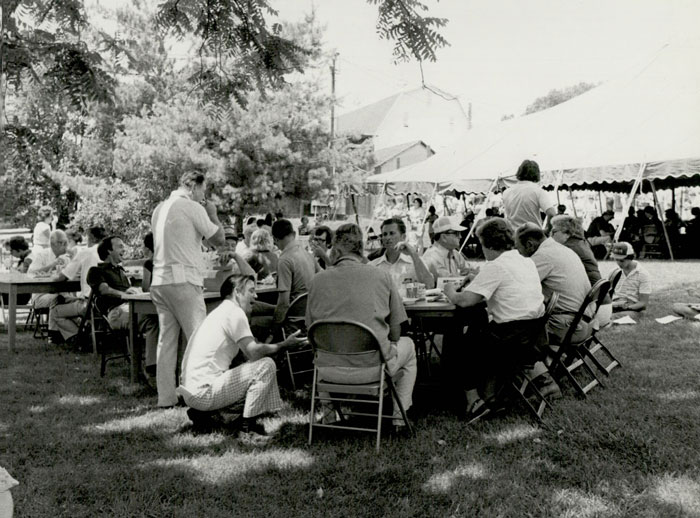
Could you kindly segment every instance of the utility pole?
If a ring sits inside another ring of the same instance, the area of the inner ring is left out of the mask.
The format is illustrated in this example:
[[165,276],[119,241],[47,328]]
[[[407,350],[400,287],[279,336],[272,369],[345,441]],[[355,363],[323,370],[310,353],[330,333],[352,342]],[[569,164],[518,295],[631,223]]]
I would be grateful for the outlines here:
[[332,63],[330,67],[331,75],[331,92],[332,96],[331,113],[330,135],[331,145],[333,144],[335,133],[335,118],[334,114],[335,110],[336,72],[336,60],[339,54],[340,53],[335,52],[332,58]]
[[[332,59],[332,63],[330,67],[331,75],[331,92],[332,96],[331,105],[331,114],[330,137],[330,144],[331,150],[334,146],[335,130],[335,103],[336,67],[336,62],[339,52],[334,52]],[[331,179],[335,179],[335,161],[333,157],[331,173]]]

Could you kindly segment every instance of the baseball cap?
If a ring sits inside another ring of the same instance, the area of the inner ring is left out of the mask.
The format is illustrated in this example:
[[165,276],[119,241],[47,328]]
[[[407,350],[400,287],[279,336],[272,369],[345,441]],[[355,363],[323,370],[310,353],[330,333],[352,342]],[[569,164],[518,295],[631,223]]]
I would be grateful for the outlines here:
[[225,239],[230,238],[237,239],[237,235],[234,228],[230,226],[225,226],[224,229]]
[[460,231],[467,230],[466,227],[461,226],[454,222],[449,216],[444,216],[437,219],[433,224],[433,233],[437,234],[449,231]]
[[635,252],[631,244],[627,242],[619,242],[612,245],[610,257],[615,260],[620,260],[625,259],[629,256],[634,256]]

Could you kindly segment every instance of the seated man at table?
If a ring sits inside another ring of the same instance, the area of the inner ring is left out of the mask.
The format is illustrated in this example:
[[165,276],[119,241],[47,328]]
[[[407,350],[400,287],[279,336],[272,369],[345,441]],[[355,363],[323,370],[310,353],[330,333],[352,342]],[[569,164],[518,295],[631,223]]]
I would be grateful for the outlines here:
[[16,268],[20,273],[26,273],[31,263],[31,250],[28,243],[24,237],[20,236],[13,236],[6,244],[12,257],[17,259],[18,261]]
[[108,236],[100,242],[97,249],[99,258],[103,261],[96,266],[91,268],[88,273],[87,281],[91,288],[97,293],[96,306],[104,316],[112,329],[126,329],[129,325],[129,307],[127,303],[123,303],[122,298],[124,294],[133,294],[138,292],[137,288],[132,287],[124,269],[120,265],[124,248],[123,240],[116,236]]
[[[275,362],[270,357],[289,347],[294,347],[305,342],[295,333],[282,342],[274,344],[259,343],[253,337],[248,322],[255,296],[255,278],[251,275],[234,274],[225,279],[219,291],[223,300],[219,306],[208,315],[189,340],[183,359],[180,385],[177,390],[189,407],[187,414],[196,429],[206,431],[215,424],[215,411],[244,400],[241,430],[265,435],[265,427],[256,420],[261,415],[279,410],[282,404],[277,383]],[[231,362],[241,353],[247,361],[231,369]]]
[[281,251],[277,268],[277,279],[278,299],[273,315],[271,332],[266,340],[269,344],[276,337],[281,336],[281,330],[286,314],[291,302],[301,295],[308,292],[308,287],[315,274],[316,268],[313,257],[296,241],[296,234],[290,221],[282,218],[275,221],[272,225],[272,234],[275,244]]
[[98,243],[106,236],[104,228],[100,226],[88,228],[87,237],[88,247],[77,254],[71,261],[54,279],[58,281],[75,280],[79,279],[81,284],[81,290],[73,296],[60,296],[56,298],[49,314],[49,332],[56,331],[60,332],[62,339],[67,341],[76,335],[78,331],[79,320],[85,313],[91,289],[87,281],[88,270],[100,262],[97,250]]
[[542,319],[544,308],[542,290],[536,266],[531,259],[524,257],[516,250],[512,232],[507,222],[501,218],[492,218],[481,223],[476,232],[487,260],[473,280],[458,292],[452,284],[445,285],[444,291],[450,302],[461,307],[470,307],[486,302],[492,320],[478,341],[466,342],[461,349],[461,379],[466,397],[466,418],[474,419],[489,412],[488,404],[496,398],[502,376],[510,376],[514,370],[530,366],[543,357],[546,346],[545,324]]
[[[59,271],[69,263],[70,259],[67,253],[68,238],[63,230],[56,230],[50,233],[49,248],[43,248],[35,249],[26,261],[32,259],[27,272],[30,275],[47,277]],[[42,293],[33,295],[32,299],[32,303],[35,309],[46,308],[50,308],[54,303],[58,296],[56,293]],[[50,342],[59,341],[59,335],[54,330],[54,334],[50,338]]]
[[382,246],[385,250],[384,254],[370,262],[371,265],[389,273],[397,289],[405,279],[409,278],[416,282],[424,284],[426,288],[430,289],[434,287],[435,280],[413,246],[409,245],[406,239],[406,226],[402,218],[393,217],[383,221],[381,227],[381,240]]
[[423,255],[422,259],[436,282],[441,277],[455,277],[477,272],[471,269],[468,263],[460,251],[460,243],[461,231],[468,230],[464,227],[457,224],[449,217],[444,216],[437,219],[433,224],[434,240],[433,244]]
[[613,296],[613,312],[620,316],[637,314],[647,308],[652,290],[651,276],[635,259],[635,253],[631,244],[626,242],[614,243],[611,252],[610,257],[615,260],[622,274]]
[[[526,223],[516,230],[516,247],[524,257],[530,257],[536,265],[545,299],[549,298],[554,291],[559,294],[558,301],[547,323],[547,329],[551,344],[560,343],[564,338],[575,315],[579,310],[591,288],[585,268],[582,262],[574,251],[544,234],[543,230],[532,223]],[[591,331],[590,322],[594,312],[588,309],[573,336],[574,343],[584,339]]]
[[330,260],[328,256],[332,245],[333,232],[327,225],[322,225],[313,229],[313,235],[309,242],[309,246],[312,253],[318,266],[317,270],[322,270],[327,268],[330,264]]
[[[318,320],[335,318],[355,321],[366,325],[373,330],[378,339],[388,365],[388,370],[394,381],[399,399],[406,411],[412,406],[412,394],[417,372],[417,362],[413,343],[410,338],[400,336],[401,324],[408,319],[398,290],[389,273],[363,262],[363,238],[361,229],[356,224],[343,224],[336,230],[331,253],[332,267],[317,274],[310,284],[306,316],[307,328]],[[395,431],[402,432],[403,422],[398,405],[394,405],[393,415]]]

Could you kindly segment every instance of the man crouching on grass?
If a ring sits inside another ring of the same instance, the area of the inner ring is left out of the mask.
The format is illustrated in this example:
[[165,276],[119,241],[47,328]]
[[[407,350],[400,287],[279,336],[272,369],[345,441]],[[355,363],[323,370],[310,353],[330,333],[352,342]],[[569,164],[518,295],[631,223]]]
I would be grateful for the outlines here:
[[[265,427],[256,420],[261,415],[279,410],[282,404],[277,383],[275,362],[269,357],[284,349],[305,343],[305,339],[298,338],[299,331],[282,342],[275,344],[257,343],[252,334],[248,320],[256,296],[254,276],[235,274],[225,279],[220,289],[222,303],[208,315],[189,340],[182,364],[181,383],[177,390],[189,407],[187,414],[197,431],[208,431],[215,425],[216,411],[245,399],[240,431],[265,435]],[[241,351],[247,361],[231,369],[231,362]]]

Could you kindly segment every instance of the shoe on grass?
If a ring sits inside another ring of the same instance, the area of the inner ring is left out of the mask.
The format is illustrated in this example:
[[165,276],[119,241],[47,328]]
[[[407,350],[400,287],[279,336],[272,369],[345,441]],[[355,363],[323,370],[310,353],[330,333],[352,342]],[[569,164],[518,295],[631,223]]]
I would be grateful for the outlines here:
[[189,408],[186,413],[192,424],[192,429],[197,432],[204,433],[210,432],[219,425],[219,421],[216,419],[218,412],[213,412],[201,411],[191,408]]
[[251,417],[247,418],[242,418],[240,425],[240,433],[254,434],[262,436],[266,436],[267,434],[264,425],[257,420],[257,417]]

